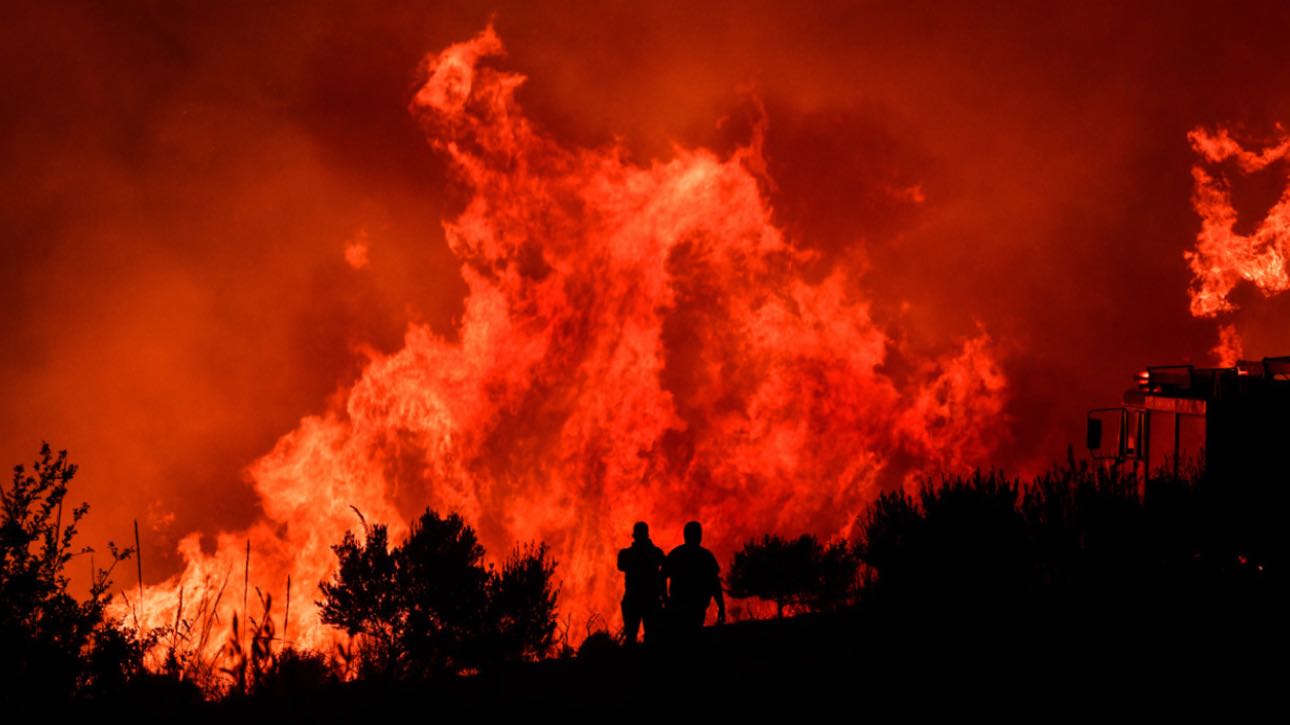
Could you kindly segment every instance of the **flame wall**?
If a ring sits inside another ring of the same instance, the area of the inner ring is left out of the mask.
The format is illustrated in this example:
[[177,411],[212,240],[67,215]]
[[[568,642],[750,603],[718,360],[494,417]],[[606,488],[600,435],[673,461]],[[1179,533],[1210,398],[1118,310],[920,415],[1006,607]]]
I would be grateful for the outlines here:
[[[650,516],[664,545],[693,511],[723,548],[757,526],[841,531],[874,487],[901,485],[907,474],[989,460],[1022,471],[1064,454],[1089,406],[1112,401],[1143,362],[1209,361],[1217,322],[1191,316],[1187,289],[1204,290],[1213,255],[1196,235],[1210,223],[1191,167],[1199,166],[1230,195],[1233,239],[1258,253],[1274,238],[1257,231],[1285,190],[1284,159],[1245,173],[1238,154],[1211,160],[1196,139],[1229,137],[1246,154],[1277,147],[1290,66],[1279,53],[1286,8],[1253,2],[1238,12],[1148,4],[1045,7],[818,4],[805,9],[747,2],[701,8],[498,3],[495,22],[509,55],[485,60],[462,107],[426,96],[424,54],[474,36],[492,10],[448,5],[148,5],[106,9],[69,3],[15,7],[0,45],[3,92],[5,343],[0,449],[12,463],[27,459],[42,436],[71,449],[91,512],[86,540],[128,539],[130,518],[141,519],[146,580],[240,570],[246,539],[253,540],[252,582],[279,591],[290,561],[317,560],[336,531],[358,524],[345,505],[397,523],[428,504],[468,509],[494,549],[552,530],[567,568],[620,544],[632,516]],[[1264,298],[1253,278],[1227,272],[1224,349],[1274,355],[1287,347],[1287,296]],[[615,582],[567,574],[567,601],[606,602]],[[292,610],[307,611],[316,572],[298,571]],[[496,504],[520,490],[540,502],[515,510]],[[558,493],[576,482],[596,493],[567,501]],[[739,500],[750,510],[736,520],[719,504]],[[787,496],[795,477],[826,483]]]
[[[419,324],[409,328],[401,350],[372,358],[336,410],[306,420],[249,468],[264,516],[247,534],[222,534],[217,552],[205,556],[189,541],[184,573],[149,590],[143,608],[160,623],[174,620],[180,591],[203,591],[241,560],[243,536],[250,538],[257,582],[319,582],[335,565],[329,546],[358,523],[350,507],[401,532],[404,520],[422,506],[460,513],[478,530],[485,548],[499,556],[530,540],[546,541],[559,564],[561,612],[579,623],[597,614],[614,622],[622,577],[609,565],[637,519],[652,522],[659,542],[674,545],[685,521],[700,519],[723,560],[740,541],[767,531],[808,531],[844,536],[882,477],[955,471],[986,463],[997,439],[1005,383],[983,331],[940,360],[925,360],[899,380],[883,370],[889,340],[870,317],[860,284],[844,267],[813,283],[802,276],[810,254],[794,247],[774,224],[755,171],[765,168],[758,140],[723,159],[709,151],[678,148],[669,162],[631,163],[623,148],[567,149],[535,128],[513,97],[524,78],[484,64],[503,50],[491,28],[428,59],[411,107],[435,148],[448,155],[467,195],[464,210],[444,226],[468,289],[457,334],[451,339]],[[299,607],[291,626],[296,641],[316,648],[330,639],[312,607]]]

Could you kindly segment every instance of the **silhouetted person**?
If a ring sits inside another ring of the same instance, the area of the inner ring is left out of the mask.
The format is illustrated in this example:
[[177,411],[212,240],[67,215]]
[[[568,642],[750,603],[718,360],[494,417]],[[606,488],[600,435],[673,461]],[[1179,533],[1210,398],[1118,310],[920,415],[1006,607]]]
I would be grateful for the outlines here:
[[646,642],[652,642],[657,636],[665,584],[662,573],[665,556],[663,550],[650,541],[648,525],[644,522],[637,522],[633,528],[633,543],[631,547],[621,549],[618,554],[618,569],[626,574],[625,591],[621,605],[626,643],[636,643],[638,630],[643,622]]
[[701,546],[702,530],[699,521],[690,521],[684,527],[684,544],[675,548],[668,554],[664,566],[665,575],[670,582],[667,603],[669,624],[680,639],[692,637],[700,631],[704,624],[709,601],[715,598],[717,605],[717,624],[725,622],[725,606],[718,563],[715,556],[707,549]]

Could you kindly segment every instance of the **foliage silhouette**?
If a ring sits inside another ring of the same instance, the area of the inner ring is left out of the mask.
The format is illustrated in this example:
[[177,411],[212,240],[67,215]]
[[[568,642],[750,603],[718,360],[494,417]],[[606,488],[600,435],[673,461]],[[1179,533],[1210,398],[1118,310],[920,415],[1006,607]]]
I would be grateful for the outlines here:
[[488,588],[487,618],[491,640],[487,660],[492,663],[540,659],[551,651],[556,641],[556,592],[553,587],[555,564],[548,554],[545,544],[530,544],[513,552],[502,564],[501,571],[490,577]]
[[851,602],[857,592],[859,560],[853,549],[844,541],[836,541],[824,546],[814,535],[803,535],[790,541],[776,535],[766,535],[761,538],[748,541],[733,557],[728,580],[730,595],[741,598],[756,597],[774,602],[780,619],[789,607],[813,611],[839,608]]
[[[257,588],[256,593],[264,612],[258,621],[247,614],[246,624],[240,623],[237,613],[233,614],[231,633],[224,649],[226,665],[221,669],[232,681],[231,693],[237,695],[250,695],[258,685],[264,681],[274,666],[275,655],[273,651],[274,633],[275,628],[270,615],[271,597],[265,595]],[[251,639],[249,649],[244,645],[241,630],[245,626]]]
[[230,690],[221,662],[228,649],[223,647],[217,655],[210,655],[207,648],[218,621],[219,607],[227,587],[229,574],[228,572],[218,586],[201,591],[195,606],[185,600],[185,591],[180,589],[175,622],[164,628],[159,641],[161,661],[156,673],[168,679],[176,686],[184,686],[212,699],[228,694]]
[[556,629],[554,565],[544,545],[532,545],[512,552],[499,569],[484,563],[485,552],[472,529],[456,513],[443,517],[427,508],[402,544],[390,548],[387,527],[380,524],[369,526],[361,546],[351,531],[333,548],[340,562],[334,578],[319,585],[324,599],[318,602],[323,622],[340,628],[355,638],[360,677],[400,679],[462,673],[511,662],[531,660],[545,656],[554,646]]
[[[222,693],[225,699],[238,699],[263,703],[269,701],[287,703],[299,697],[337,686],[340,682],[338,665],[319,653],[289,646],[278,638],[272,615],[272,598],[256,588],[262,612],[259,618],[247,615],[246,624],[240,623],[237,614],[233,615],[232,630],[223,652],[225,665],[221,669],[229,682],[229,688]],[[249,646],[243,642],[249,636]]]
[[389,551],[387,527],[377,523],[367,529],[365,542],[360,546],[352,532],[347,531],[341,543],[332,547],[339,560],[338,571],[333,579],[319,585],[324,598],[319,604],[321,621],[344,630],[350,637],[357,637],[358,657],[366,675],[392,674],[398,671],[406,658],[403,653],[407,615],[401,596],[394,552]]
[[[334,548],[340,567],[322,586],[322,620],[351,633],[352,670],[318,653],[294,650],[278,636],[268,596],[260,596],[261,612],[233,618],[233,634],[216,659],[203,659],[224,586],[181,600],[173,626],[143,634],[107,614],[111,568],[94,571],[84,602],[70,595],[66,566],[81,552],[73,543],[85,506],[63,506],[76,468],[45,446],[33,467],[16,469],[13,484],[0,489],[0,699],[5,707],[79,699],[192,706],[200,693],[246,711],[275,703],[294,709],[306,698],[324,713],[332,702],[366,705],[389,692],[416,698],[426,691],[461,702],[500,692],[592,694],[617,702],[643,685],[661,689],[677,682],[673,667],[683,666],[696,683],[713,672],[727,687],[809,686],[822,676],[845,688],[858,669],[811,669],[822,653],[865,651],[852,664],[885,673],[906,654],[912,667],[926,653],[1013,652],[1016,661],[1078,666],[1080,653],[1116,652],[1119,647],[1150,654],[1173,642],[1194,648],[1207,631],[1225,643],[1262,643],[1285,610],[1286,488],[1274,471],[1265,480],[1155,479],[1142,483],[1118,469],[1068,462],[1024,484],[995,472],[949,477],[915,491],[882,494],[857,523],[857,544],[766,536],[746,542],[727,571],[730,594],[775,600],[780,614],[846,609],[781,621],[747,622],[705,633],[698,661],[681,665],[665,651],[622,651],[608,633],[589,629],[576,655],[565,633],[565,661],[518,669],[498,665],[541,659],[556,649],[554,565],[542,544],[519,548],[491,566],[473,530],[456,515],[442,517],[429,510],[414,523],[407,541],[392,546],[385,526],[368,526],[361,541],[351,532]],[[343,683],[342,674],[374,680],[411,680],[415,682]],[[480,679],[437,676],[496,669]],[[113,565],[134,553],[109,545]],[[431,689],[419,679],[435,675]]]
[[1279,521],[1287,507],[1284,483],[1273,480],[1264,485],[1205,477],[1156,477],[1143,482],[1122,469],[1078,463],[1072,459],[1023,484],[997,473],[978,473],[923,486],[916,496],[903,492],[884,493],[861,519],[859,551],[867,576],[864,600],[915,616],[933,609],[967,615],[1028,609],[1079,614],[1083,623],[1132,611],[1149,612],[1154,620],[1207,616],[1239,606],[1249,613],[1270,611],[1285,599],[1279,593],[1287,538]]
[[143,657],[153,640],[108,617],[112,568],[135,552],[107,543],[112,564],[106,569],[92,569],[87,598],[80,602],[68,592],[69,578],[64,570],[74,556],[93,552],[89,547],[74,548],[77,526],[89,509],[84,503],[64,511],[68,485],[77,471],[64,450],[55,455],[47,442],[29,470],[16,465],[10,488],[0,487],[0,653],[0,704],[61,701],[77,697],[104,699],[113,695],[144,674]]
[[1033,545],[1042,535],[1022,512],[1022,485],[996,472],[976,472],[970,476],[946,478],[936,484],[926,483],[915,497],[903,491],[881,494],[861,521],[862,538],[856,550],[873,577],[866,587],[866,596],[896,598],[908,607],[951,605],[962,611],[977,611],[1033,593],[1040,580],[1037,575],[1041,557]]

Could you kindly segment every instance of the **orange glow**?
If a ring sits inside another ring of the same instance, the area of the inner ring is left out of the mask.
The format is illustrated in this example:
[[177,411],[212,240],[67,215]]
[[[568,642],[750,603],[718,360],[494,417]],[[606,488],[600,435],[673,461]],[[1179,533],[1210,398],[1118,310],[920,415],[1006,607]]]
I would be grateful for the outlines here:
[[[469,291],[454,336],[416,322],[408,327],[401,350],[372,354],[360,376],[323,415],[307,417],[248,469],[263,515],[246,531],[222,533],[208,554],[193,533],[179,545],[186,566],[180,574],[148,589],[142,611],[154,625],[174,621],[181,591],[188,602],[230,577],[226,606],[238,606],[246,540],[251,546],[250,580],[281,602],[288,574],[303,593],[291,607],[291,640],[321,648],[339,636],[317,620],[313,587],[332,570],[330,545],[361,524],[351,508],[403,535],[406,510],[426,506],[460,513],[475,527],[492,557],[535,538],[549,543],[559,564],[561,612],[580,624],[595,613],[616,623],[621,581],[610,563],[636,520],[647,520],[664,547],[676,543],[685,520],[702,520],[709,544],[723,561],[744,538],[770,531],[846,536],[882,480],[913,482],[918,475],[965,470],[988,461],[1001,437],[1006,381],[985,328],[956,348],[923,359],[902,350],[908,370],[898,375],[883,368],[894,342],[870,314],[870,303],[855,273],[841,266],[814,280],[803,271],[813,257],[771,221],[758,135],[725,157],[703,148],[678,148],[670,160],[638,164],[619,146],[570,149],[535,127],[513,97],[525,77],[495,67],[503,45],[492,28],[425,59],[423,82],[409,107],[435,149],[449,158],[467,195],[463,211],[443,225]],[[916,185],[906,193],[922,202]]]
[[344,255],[347,264],[354,269],[359,270],[367,267],[369,263],[369,242],[368,235],[365,229],[360,229],[346,245]]

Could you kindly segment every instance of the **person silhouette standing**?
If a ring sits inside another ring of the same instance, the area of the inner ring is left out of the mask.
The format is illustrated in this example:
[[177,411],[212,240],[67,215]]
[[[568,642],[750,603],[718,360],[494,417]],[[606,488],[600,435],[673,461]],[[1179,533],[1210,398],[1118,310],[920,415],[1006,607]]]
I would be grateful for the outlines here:
[[665,553],[650,540],[648,524],[638,521],[633,527],[633,545],[618,552],[618,570],[625,572],[625,592],[621,604],[624,627],[624,639],[629,644],[636,644],[638,632],[643,622],[645,642],[653,642],[657,637],[665,583],[662,575]]
[[680,639],[693,638],[704,626],[709,601],[715,599],[717,606],[717,624],[724,624],[726,613],[719,567],[716,557],[707,549],[701,546],[702,534],[701,524],[697,521],[691,521],[684,525],[684,543],[669,552],[664,564],[664,573],[669,582],[667,605],[669,624]]

